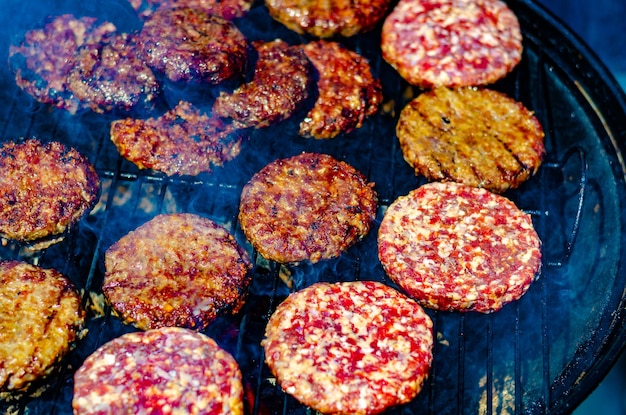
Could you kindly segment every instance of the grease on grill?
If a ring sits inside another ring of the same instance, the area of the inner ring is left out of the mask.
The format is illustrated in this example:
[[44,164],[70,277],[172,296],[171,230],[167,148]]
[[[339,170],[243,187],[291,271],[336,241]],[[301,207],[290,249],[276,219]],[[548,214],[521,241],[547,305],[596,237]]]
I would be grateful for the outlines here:
[[155,10],[186,7],[197,9],[209,14],[216,15],[229,20],[244,17],[249,11],[254,0],[130,0],[131,5],[137,12],[140,18],[144,19],[153,14]]

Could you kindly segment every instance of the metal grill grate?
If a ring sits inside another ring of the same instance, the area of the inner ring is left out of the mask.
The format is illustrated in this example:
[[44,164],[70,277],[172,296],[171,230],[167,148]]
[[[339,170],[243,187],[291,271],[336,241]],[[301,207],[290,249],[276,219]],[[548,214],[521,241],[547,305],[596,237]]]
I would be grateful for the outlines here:
[[[547,157],[537,176],[507,196],[532,215],[543,244],[544,258],[542,273],[525,297],[497,313],[486,315],[431,312],[436,329],[435,360],[427,385],[414,402],[391,413],[538,413],[567,411],[571,403],[577,404],[606,370],[623,344],[623,232],[611,232],[623,228],[620,194],[624,189],[624,179],[616,131],[625,131],[623,98],[598,78],[596,66],[582,68],[593,56],[578,57],[580,45],[534,6],[521,2],[510,2],[520,19],[525,36],[525,54],[521,66],[509,77],[495,86],[535,110],[546,131]],[[213,174],[189,178],[171,178],[138,169],[119,157],[107,134],[111,117],[92,114],[74,116],[34,103],[14,85],[12,75],[3,67],[0,76],[0,129],[3,139],[32,136],[62,141],[79,149],[93,161],[102,180],[103,190],[98,206],[63,243],[36,254],[14,243],[0,248],[0,259],[17,258],[57,269],[69,276],[83,291],[86,306],[90,308],[89,333],[65,362],[62,373],[54,378],[50,388],[36,399],[0,404],[0,412],[71,414],[72,375],[84,358],[104,342],[134,329],[121,324],[108,307],[100,307],[104,251],[117,239],[158,213],[179,211],[199,213],[229,228],[247,248],[236,220],[240,188],[258,170],[272,160],[306,151],[326,152],[355,166],[375,183],[380,202],[376,225],[391,201],[423,183],[403,160],[394,132],[396,116],[407,101],[418,92],[408,88],[378,56],[376,32],[346,41],[350,47],[370,58],[375,73],[382,79],[386,99],[385,110],[349,137],[320,142],[297,138],[297,124],[291,121],[253,134],[238,158]],[[247,394],[247,409],[254,414],[302,414],[311,412],[279,389],[264,363],[260,343],[268,316],[285,296],[316,281],[374,279],[391,285],[376,258],[376,226],[366,238],[340,258],[316,264],[282,266],[253,255],[257,263],[250,298],[239,316],[220,318],[205,331],[234,355],[242,368]],[[290,37],[264,16],[265,10],[259,6],[250,14],[255,21],[246,33],[253,37],[263,27],[273,27],[278,34]],[[597,378],[588,380],[589,372]]]

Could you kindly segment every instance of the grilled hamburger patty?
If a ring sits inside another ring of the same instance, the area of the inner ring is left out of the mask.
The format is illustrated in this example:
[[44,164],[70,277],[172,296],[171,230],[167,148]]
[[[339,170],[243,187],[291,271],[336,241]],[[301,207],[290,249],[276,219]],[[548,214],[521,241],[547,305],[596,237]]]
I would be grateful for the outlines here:
[[254,0],[130,0],[130,4],[138,13],[141,18],[145,18],[151,15],[156,9],[180,8],[185,7],[197,9],[209,14],[216,15],[229,20],[244,17],[249,11]]
[[159,9],[147,18],[137,40],[139,54],[152,69],[164,73],[171,81],[204,81],[214,85],[242,74],[247,61],[247,40],[238,28],[231,22],[217,16],[208,14],[200,10],[191,8]]
[[533,113],[522,104],[499,92],[487,89],[463,88],[452,89],[437,88],[420,95],[405,106],[400,115],[396,130],[405,160],[420,174],[431,180],[444,181],[455,181],[501,193],[511,188],[515,188],[537,172],[545,153],[543,128]]
[[425,88],[444,86],[450,87],[483,85],[490,84],[504,77],[522,60],[522,35],[517,18],[504,2],[497,0],[400,0],[386,18],[382,27],[381,38],[382,57],[409,83]]
[[409,295],[425,306],[439,310],[474,311],[489,313],[501,309],[504,305],[520,298],[528,289],[541,267],[541,242],[534,229],[531,217],[520,210],[509,200],[486,190],[450,182],[427,184],[397,199],[389,206],[379,228],[378,241],[379,258],[387,274]]
[[160,91],[160,86],[153,72],[137,55],[137,45],[135,39],[135,35],[110,33],[101,40],[85,42],[78,50],[75,59],[75,63],[67,76],[67,87],[82,104],[96,112],[107,112],[116,109],[128,111],[136,107],[141,110],[148,110],[153,108],[154,102]]
[[105,252],[105,274],[102,289],[108,301],[124,321],[142,329],[176,326],[199,330],[205,329],[222,311],[238,312],[244,302],[250,280],[251,261],[247,254],[228,231],[211,220],[192,214],[161,214],[123,237]]
[[39,102],[50,104],[60,108],[64,108],[73,114],[81,107],[80,103],[67,87],[67,77],[75,63],[75,55],[78,48],[86,42],[96,42],[105,35],[116,30],[115,26],[110,23],[103,23],[97,26],[95,18],[85,17],[77,18],[70,14],[65,14],[53,18],[45,24],[43,28],[32,29],[26,32],[21,43],[10,46],[9,59],[10,65],[15,74],[17,85]]
[[291,46],[280,39],[268,42],[258,41],[252,43],[257,55],[252,79],[239,87],[232,92],[222,91],[213,106],[213,113],[218,116],[234,120],[235,124],[245,128],[262,128],[284,120],[291,116],[304,102],[309,97],[309,91],[312,81],[310,63],[300,46]]
[[159,117],[144,119],[129,118],[113,121],[111,125],[110,134],[111,139],[122,156],[142,169],[153,169],[169,175],[196,175],[203,172],[210,173],[215,166],[220,166],[236,157],[241,149],[244,133],[226,121],[206,114],[188,102],[182,101],[176,106]]
[[72,404],[75,413],[87,415],[122,414],[128,413],[143,414],[165,413],[170,414],[228,414],[243,415],[243,398],[242,375],[235,359],[208,336],[187,329],[170,327],[125,334],[104,344],[88,357],[74,375],[74,394]]
[[381,282],[317,283],[292,294],[278,306],[267,324],[263,344],[267,363],[283,390],[305,404],[322,413],[345,414],[376,414],[392,406],[411,401],[420,391],[431,367],[433,342],[432,321],[416,302],[382,283]]
[[0,238],[32,243],[34,248],[44,248],[63,239],[63,234],[71,229],[93,206],[98,198],[100,182],[97,173],[86,157],[74,149],[57,142],[44,143],[36,139],[27,139],[19,142],[6,142],[0,148]]
[[45,269],[20,261],[0,261],[0,398],[4,398],[17,391],[26,391],[33,381],[43,378],[52,372],[81,335],[85,317],[85,313],[81,307],[81,301],[71,281],[54,269]]
[[335,0],[331,2],[318,0],[264,0],[271,16],[291,30],[301,34],[307,34],[321,38],[330,38],[336,36],[349,37],[373,29],[383,17],[389,6],[390,0]]
[[239,208],[239,221],[246,236],[258,252],[265,258],[283,263],[307,260],[313,262],[338,256],[368,233],[375,217],[377,206],[377,195],[373,188],[373,183],[368,183],[367,178],[351,166],[328,155],[312,153],[304,153],[289,158],[276,160],[257,172],[243,188]]
[[339,43],[320,40],[304,44],[303,49],[315,68],[319,76],[317,83],[318,96],[314,105],[300,124],[299,135],[306,137],[312,137],[318,139],[332,139],[341,133],[348,133],[362,126],[365,118],[376,113],[382,101],[382,88],[379,80],[374,78],[367,59],[355,52],[348,49]]

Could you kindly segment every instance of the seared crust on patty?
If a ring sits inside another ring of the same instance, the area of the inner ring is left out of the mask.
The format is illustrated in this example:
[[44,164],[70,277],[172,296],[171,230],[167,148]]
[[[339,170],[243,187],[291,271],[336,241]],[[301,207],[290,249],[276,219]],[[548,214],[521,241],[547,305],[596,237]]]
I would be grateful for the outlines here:
[[379,80],[374,78],[367,59],[355,52],[348,49],[339,43],[321,40],[308,43],[302,47],[318,73],[319,78],[317,82],[318,96],[314,106],[301,123],[299,132],[301,136],[319,139],[328,139],[333,138],[341,133],[348,133],[362,126],[365,118],[376,113],[382,101],[382,88]]
[[377,194],[365,176],[348,164],[325,154],[303,153],[296,156],[272,162],[255,174],[242,190],[239,212],[239,220],[246,237],[264,258],[283,263],[307,261],[313,262],[338,256],[368,233],[375,217],[377,206]]
[[329,38],[335,36],[349,37],[373,29],[383,17],[389,6],[391,0],[336,0],[332,1],[310,0],[264,0],[271,16],[288,28],[300,34],[308,34],[321,38]]
[[171,81],[203,81],[212,84],[218,84],[241,74],[246,66],[248,42],[242,33],[233,23],[222,18],[193,8],[160,9],[147,18],[138,36],[139,54],[153,70],[164,73]]
[[161,214],[123,237],[105,252],[105,274],[102,290],[108,301],[125,322],[142,329],[176,326],[199,330],[205,329],[222,311],[238,312],[243,305],[250,280],[251,261],[246,251],[242,249],[232,235],[225,229],[209,219],[192,214]]
[[381,282],[317,283],[292,294],[276,308],[266,327],[266,337],[263,341],[266,361],[283,390],[317,411],[331,414],[375,414],[393,406],[411,401],[420,391],[431,367],[433,342],[432,321],[416,302]]
[[87,158],[74,149],[57,142],[43,143],[36,139],[28,139],[20,142],[6,142],[0,148],[0,238],[33,244],[32,248],[44,248],[62,239],[63,234],[71,229],[94,205],[98,197],[100,183],[97,173]]
[[382,28],[381,39],[382,56],[409,83],[425,88],[444,86],[452,87],[485,85],[490,84],[504,77],[522,60],[522,35],[517,18],[504,2],[497,0],[400,0],[392,11],[386,18]]
[[541,268],[541,242],[535,230],[530,216],[517,208],[514,203],[504,197],[485,190],[451,182],[426,184],[393,202],[387,210],[379,228],[378,243],[379,258],[387,274],[406,292],[424,306],[447,311],[476,311],[486,313],[497,311],[504,305],[518,299],[526,292]]
[[39,102],[51,104],[57,107],[66,109],[73,114],[82,106],[67,87],[67,77],[75,62],[75,55],[79,47],[86,42],[96,42],[107,34],[116,31],[115,26],[109,22],[96,26],[96,18],[86,17],[77,18],[70,14],[55,17],[47,22],[44,27],[31,30],[26,33],[21,43],[10,47],[9,60],[12,69],[15,73],[17,85]]
[[545,153],[543,128],[533,113],[522,104],[499,92],[487,89],[463,88],[454,89],[437,88],[420,95],[409,103],[401,112],[396,131],[405,160],[414,168],[416,173],[437,181],[455,181],[501,193],[511,188],[515,188],[537,172]]
[[254,0],[130,0],[131,5],[138,13],[141,18],[145,18],[152,14],[155,10],[160,9],[188,7],[200,10],[206,13],[219,16],[228,20],[232,20],[236,18],[244,17],[249,11]]
[[213,106],[213,113],[218,116],[229,119],[233,119],[234,123],[244,128],[252,127],[257,128],[264,128],[289,118],[303,103],[308,97],[312,80],[310,63],[300,46],[292,46],[279,39],[269,42],[257,41],[252,44],[256,52],[257,58],[255,62],[253,78],[249,81],[243,84],[232,92],[222,91]]
[[52,372],[65,355],[72,349],[76,340],[81,336],[85,317],[80,298],[71,281],[54,269],[45,269],[20,261],[0,261],[0,398],[5,398],[13,393],[26,391],[33,381],[43,378]]
[[72,405],[74,413],[88,415],[121,414],[128,413],[141,414],[158,413],[181,414],[226,414],[243,415],[243,396],[242,375],[235,359],[208,336],[187,329],[170,327],[125,334],[104,344],[88,357],[75,374]]
[[188,102],[181,101],[178,105],[159,117],[146,119],[128,118],[112,122],[110,133],[111,139],[122,156],[142,169],[153,169],[169,175],[196,175],[203,172],[210,173],[215,166],[220,166],[233,159],[239,154],[244,135],[243,131],[221,119],[209,116]]
[[69,73],[67,80],[68,88],[83,105],[90,108],[95,112],[107,112],[116,109],[128,111],[136,107],[141,110],[149,110],[153,108],[154,102],[160,91],[160,86],[153,72],[137,55],[136,35],[111,33],[101,40],[87,42],[78,49],[75,58],[75,64]]

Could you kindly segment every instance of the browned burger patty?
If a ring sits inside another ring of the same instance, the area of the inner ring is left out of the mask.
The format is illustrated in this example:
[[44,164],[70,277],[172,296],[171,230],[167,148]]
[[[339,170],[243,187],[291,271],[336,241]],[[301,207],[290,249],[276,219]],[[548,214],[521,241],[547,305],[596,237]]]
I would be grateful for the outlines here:
[[296,156],[272,162],[255,174],[243,189],[240,202],[239,219],[243,231],[256,250],[265,258],[283,263],[307,260],[313,262],[338,256],[345,250],[366,235],[369,231],[376,214],[377,204],[377,195],[373,188],[373,183],[368,183],[367,178],[351,166],[326,154],[303,153]]
[[341,133],[348,133],[362,126],[365,118],[376,113],[382,101],[382,88],[379,80],[374,78],[367,59],[343,46],[339,43],[321,40],[305,44],[303,48],[307,56],[314,66],[319,76],[317,83],[318,95],[314,106],[301,123],[299,132],[301,136],[319,139],[332,139]]
[[238,312],[243,305],[250,280],[251,261],[248,255],[227,230],[210,220],[193,214],[161,214],[123,237],[105,252],[105,274],[102,290],[111,305],[124,321],[142,329],[176,326],[199,330],[206,328],[222,311]]
[[390,4],[390,0],[336,0],[332,1],[310,0],[264,0],[271,16],[291,30],[301,34],[308,34],[321,38],[328,38],[336,36],[349,37],[373,29],[385,14]]
[[235,359],[208,336],[187,329],[170,327],[125,334],[104,344],[88,357],[74,375],[73,413],[87,415],[126,414],[152,414],[156,413],[180,415],[186,414],[209,415],[228,414],[243,415],[243,396],[242,375]]
[[60,361],[73,347],[75,342],[82,334],[85,314],[81,306],[81,301],[71,281],[54,269],[45,269],[20,261],[0,261],[0,398],[5,398],[16,392],[26,391],[33,381],[43,378],[54,371]]
[[522,35],[517,18],[504,2],[497,0],[400,0],[392,11],[386,18],[382,28],[381,39],[382,56],[404,78],[410,83],[425,88],[444,86],[450,87],[483,85],[490,84],[504,77],[522,60]]
[[244,17],[249,11],[254,0],[159,0],[130,0],[131,5],[138,13],[141,18],[145,18],[153,13],[157,9],[175,8],[188,7],[200,10],[208,14],[216,15],[224,18],[228,20]]
[[122,156],[135,164],[141,169],[153,169],[169,175],[196,175],[204,172],[211,173],[215,166],[220,166],[233,159],[239,154],[244,136],[243,132],[219,118],[209,116],[188,102],[181,101],[178,105],[159,117],[146,119],[126,118],[112,122],[110,132],[111,139]]
[[309,88],[312,81],[310,63],[300,46],[292,46],[279,39],[269,42],[260,41],[252,42],[258,56],[255,63],[254,74],[251,80],[243,84],[232,92],[222,91],[214,103],[213,110],[214,114],[224,118],[233,119],[235,123],[243,127],[262,128],[284,120],[291,116],[303,103],[309,95]]
[[394,201],[386,212],[379,229],[378,242],[379,258],[387,274],[406,292],[424,306],[440,310],[475,311],[486,313],[494,312],[525,294],[541,267],[541,242],[533,227],[531,217],[520,210],[509,200],[486,190],[450,182],[427,184]]
[[96,24],[96,19],[89,17],[78,18],[67,13],[53,18],[42,28],[33,29],[25,33],[22,43],[10,46],[9,59],[10,65],[15,74],[17,85],[39,102],[50,104],[60,108],[64,108],[73,113],[79,109],[80,103],[67,87],[67,77],[75,62],[75,55],[79,47],[86,42],[92,42],[100,39],[105,35],[116,30],[115,26],[110,23]]
[[420,391],[431,367],[433,342],[432,321],[416,302],[384,284],[369,282],[317,283],[293,294],[280,304],[270,318],[263,343],[267,363],[283,390],[305,404],[322,413],[337,414],[377,414],[390,407],[411,401]]
[[416,97],[402,110],[396,129],[405,160],[414,168],[416,173],[437,181],[455,181],[501,193],[511,188],[515,188],[537,172],[545,154],[543,129],[536,117],[522,104],[498,92],[486,89],[464,88],[455,89],[437,88]]
[[171,81],[204,81],[214,85],[240,75],[243,71],[247,61],[247,40],[238,28],[231,22],[217,16],[208,14],[200,10],[191,8],[160,9],[147,18],[137,40],[140,55],[151,68],[166,75]]
[[136,107],[141,110],[149,110],[154,106],[154,102],[160,91],[160,86],[150,68],[137,55],[137,46],[134,35],[112,33],[100,41],[85,42],[78,50],[73,67],[68,74],[67,87],[84,106],[90,108],[95,112],[107,112],[117,109],[124,111],[129,111]]
[[6,142],[0,148],[0,238],[33,244],[32,248],[44,248],[63,239],[63,234],[71,229],[93,206],[98,198],[100,182],[97,173],[86,157],[74,149],[57,142],[42,143],[36,139],[28,139],[17,142]]

